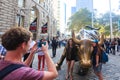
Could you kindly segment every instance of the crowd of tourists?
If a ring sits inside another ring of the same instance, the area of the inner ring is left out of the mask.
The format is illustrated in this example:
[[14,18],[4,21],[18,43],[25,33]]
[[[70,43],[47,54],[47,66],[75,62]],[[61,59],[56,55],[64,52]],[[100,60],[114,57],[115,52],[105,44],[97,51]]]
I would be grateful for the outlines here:
[[[74,62],[75,64],[77,50],[76,46],[72,39],[66,39],[60,40],[59,38],[55,37],[50,41],[48,41],[45,39],[37,40],[39,41],[32,40],[32,36],[31,32],[19,27],[14,27],[16,28],[12,28],[6,32],[5,32],[1,38],[2,41],[0,47],[0,79],[9,80],[7,79],[16,80],[50,80],[55,79],[58,75],[58,71],[57,73],[56,67],[53,61],[52,60],[56,55],[56,49],[61,47],[64,46],[67,52],[66,52],[67,70],[66,79],[70,78],[70,80],[73,80],[73,75],[72,77]],[[100,57],[101,51],[99,50],[104,50],[106,53],[116,55],[117,50],[119,53],[120,49],[120,38],[115,38],[113,39],[105,39],[104,42],[103,46],[99,46],[98,43],[98,41],[93,41],[92,63],[93,69],[95,74],[98,76],[99,80],[103,80],[103,76],[101,70],[102,70],[102,66]],[[36,70],[32,68],[32,63],[34,59],[34,54],[37,53],[38,55],[38,70]],[[52,58],[50,57],[48,52],[48,48],[51,48],[52,50]],[[45,66],[45,62],[47,65],[47,70],[46,72]],[[15,77],[11,76],[14,75],[15,75]],[[11,68],[13,69],[10,69]],[[26,74],[27,73],[29,74]],[[4,75],[1,75],[2,74]]]

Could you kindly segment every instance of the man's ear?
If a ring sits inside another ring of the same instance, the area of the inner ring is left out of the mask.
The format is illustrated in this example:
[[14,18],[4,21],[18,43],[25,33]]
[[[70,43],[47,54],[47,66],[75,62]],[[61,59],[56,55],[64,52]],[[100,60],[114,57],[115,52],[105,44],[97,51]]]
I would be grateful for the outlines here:
[[26,42],[24,42],[21,44],[21,48],[24,49],[26,45]]

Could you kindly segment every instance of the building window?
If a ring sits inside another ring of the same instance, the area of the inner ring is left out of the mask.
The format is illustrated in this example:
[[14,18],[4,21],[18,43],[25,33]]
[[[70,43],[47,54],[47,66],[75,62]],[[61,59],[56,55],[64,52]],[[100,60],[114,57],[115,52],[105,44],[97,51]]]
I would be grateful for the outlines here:
[[43,6],[45,9],[45,2],[43,2]]
[[17,15],[16,20],[17,25],[20,26],[24,27],[24,16]]
[[25,0],[18,0],[18,7],[25,7]]
[[46,7],[48,11],[48,4]]
[[44,2],[44,0],[39,0],[39,3]]
[[34,8],[33,7],[31,11],[30,22],[30,26],[29,30],[32,32],[36,32],[37,30],[37,19],[36,12]]
[[34,9],[34,7],[31,11],[30,23],[33,22],[33,21],[36,17],[36,13]]
[[44,19],[45,15],[45,12],[42,12],[42,16]]
[[41,1],[39,0],[33,0],[38,3]]

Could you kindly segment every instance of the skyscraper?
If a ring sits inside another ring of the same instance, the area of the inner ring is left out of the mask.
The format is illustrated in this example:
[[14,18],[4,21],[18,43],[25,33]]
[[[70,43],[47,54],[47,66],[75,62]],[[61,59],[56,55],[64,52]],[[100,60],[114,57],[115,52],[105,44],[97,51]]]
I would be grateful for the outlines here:
[[92,0],[76,0],[76,11],[77,11],[82,8],[86,8],[88,10],[92,12],[93,8],[93,4]]
[[64,0],[53,0],[54,4],[53,11],[54,9],[54,16],[57,21],[57,30],[63,33],[64,33],[66,25],[66,4]]
[[76,7],[71,7],[71,14],[74,14],[76,11]]

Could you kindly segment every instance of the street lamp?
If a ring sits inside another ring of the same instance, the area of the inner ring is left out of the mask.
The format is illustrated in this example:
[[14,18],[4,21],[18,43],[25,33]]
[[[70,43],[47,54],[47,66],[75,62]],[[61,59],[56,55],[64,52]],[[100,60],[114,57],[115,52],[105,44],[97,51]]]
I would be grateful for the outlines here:
[[109,0],[109,4],[110,12],[110,37],[112,40],[113,36],[112,25],[112,21],[111,8],[111,0]]

